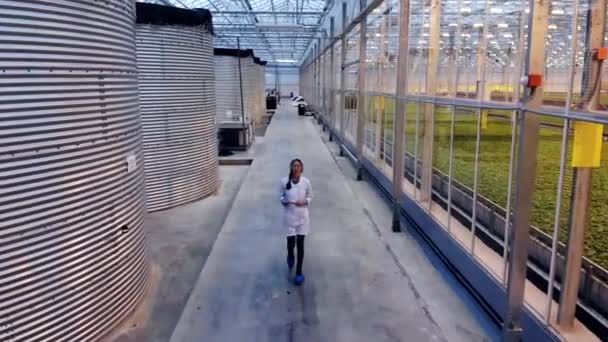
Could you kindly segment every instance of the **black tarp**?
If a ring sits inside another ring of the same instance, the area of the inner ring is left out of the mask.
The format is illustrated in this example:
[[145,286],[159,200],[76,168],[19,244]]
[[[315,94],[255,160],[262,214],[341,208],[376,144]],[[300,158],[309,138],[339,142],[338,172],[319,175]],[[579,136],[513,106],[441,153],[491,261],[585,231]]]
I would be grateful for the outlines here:
[[214,48],[214,55],[221,56],[228,56],[245,58],[248,57],[253,57],[254,63],[264,66],[268,63],[262,60],[254,55],[254,51],[251,49],[242,49],[218,48]]
[[239,56],[243,58],[252,56],[253,58],[254,54],[252,49],[240,49],[218,48],[214,48],[214,55],[223,56],[228,56],[239,57]]
[[141,24],[166,25],[197,26],[203,26],[211,33],[213,33],[212,15],[209,10],[200,8],[198,9],[186,9],[169,6],[138,2],[136,4],[136,23]]

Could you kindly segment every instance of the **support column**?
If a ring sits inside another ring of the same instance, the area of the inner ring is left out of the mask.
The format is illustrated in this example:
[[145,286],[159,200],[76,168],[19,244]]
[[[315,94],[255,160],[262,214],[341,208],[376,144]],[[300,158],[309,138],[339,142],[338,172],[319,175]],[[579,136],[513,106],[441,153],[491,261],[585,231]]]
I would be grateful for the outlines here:
[[327,115],[327,88],[325,83],[327,82],[327,78],[323,69],[325,66],[325,55],[321,54],[319,57],[319,69],[321,77],[321,105],[322,115],[320,115],[321,119],[320,123],[323,127],[323,131],[325,131],[325,115]]
[[[426,84],[426,94],[429,96],[436,96],[437,77],[440,43],[440,27],[441,5],[441,0],[431,0],[430,20],[429,45]],[[425,114],[423,142],[423,153],[421,183],[421,201],[432,201],[432,171],[434,127],[434,104],[428,102],[425,106]]]
[[[484,21],[484,26],[480,30],[481,40],[478,46],[477,54],[476,87],[476,98],[481,101],[489,101],[491,98],[491,90],[487,87],[485,62],[487,53],[488,31],[487,17]],[[483,129],[487,128],[488,114],[488,109],[482,109],[480,113],[481,127]],[[489,11],[490,7],[490,3],[488,2],[486,7],[486,11]]]
[[[340,72],[340,80],[341,78],[340,87],[340,107],[339,111],[340,115],[340,128],[339,130],[340,136],[343,142],[345,141],[345,115],[344,111],[345,103],[345,96],[344,92],[345,86],[344,87],[345,79],[345,72],[344,67],[346,55],[346,39],[345,35],[342,35],[341,40]],[[339,150],[342,156],[342,149]]]
[[326,127],[325,125],[327,113],[327,75],[325,71],[326,65],[326,55],[323,53],[320,60],[321,81],[322,101],[322,107],[323,113],[321,122],[322,126],[322,130],[325,131]]
[[366,31],[367,27],[366,23],[367,21],[365,16],[359,25],[360,26],[359,45],[358,83],[358,92],[357,109],[358,113],[357,118],[357,132],[356,143],[358,163],[357,164],[357,173],[356,180],[362,180],[362,175],[363,171],[362,162],[364,155],[363,151],[364,143],[366,107],[365,103],[366,89],[366,73],[367,69],[366,56],[366,46],[367,38]]
[[318,45],[314,45],[313,51],[313,62],[312,66],[313,72],[313,76],[311,88],[312,92],[311,94],[310,103],[313,104],[314,109],[315,111],[318,107],[318,88],[315,86],[317,85],[318,73],[317,67],[318,63]]
[[321,38],[317,38],[317,70],[318,74],[316,82],[316,86],[317,90],[316,92],[318,104],[316,110],[317,112],[317,117],[319,117],[319,113],[318,113],[321,109],[323,105],[319,102],[322,101],[321,77],[321,71],[320,67],[321,63]]
[[[521,123],[518,150],[513,228],[511,237],[507,291],[507,311],[505,317],[503,331],[503,341],[508,342],[519,342],[521,338],[521,318],[524,306],[524,294],[526,277],[528,253],[528,245],[530,237],[530,217],[536,176],[539,138],[539,119],[536,115],[524,111],[521,115],[520,121]],[[528,20],[529,33],[528,38],[528,48],[525,63],[525,75],[544,75],[545,49],[544,43],[547,30],[549,3],[545,0],[532,0],[530,4],[530,12]],[[543,89],[542,85],[533,89],[527,88],[523,101],[530,108],[540,107],[542,103]]]
[[[386,15],[384,15],[382,22],[380,33],[380,39],[377,82],[376,88],[381,90],[379,92],[385,92],[384,86],[383,69],[387,63],[386,53],[388,49],[387,37],[388,25],[389,22]],[[375,159],[381,160],[382,156],[381,151],[381,144],[383,144],[385,108],[385,102],[386,100],[383,95],[381,102],[379,97],[375,97],[374,102],[378,101],[378,108],[374,107],[374,113],[376,120],[376,137],[375,141],[376,151]]]
[[[564,326],[572,326],[574,322],[576,306],[580,284],[582,259],[584,250],[584,238],[586,227],[588,223],[588,214],[591,198],[592,177],[593,167],[575,167],[574,174],[572,196],[572,202],[570,212],[565,274],[563,280],[557,323]],[[606,0],[589,0],[590,6],[589,17],[586,38],[585,65],[582,84],[583,96],[580,110],[593,112],[598,110],[601,79],[601,61],[594,58],[594,51],[603,46],[604,36],[606,25]],[[582,135],[582,128],[577,125],[590,125],[586,123],[579,122],[575,124],[575,140],[577,133]],[[602,143],[600,134],[598,144]]]
[[[333,141],[333,131],[336,127],[335,126],[336,122],[335,117],[336,116],[335,99],[336,94],[335,91],[335,59],[334,46],[335,42],[333,42],[333,34],[331,38],[333,43],[330,49],[330,76],[329,74],[330,83],[329,87],[330,91],[329,112],[330,110],[330,124],[329,141]],[[332,28],[333,26],[333,17],[332,19]]]
[[400,221],[401,213],[401,200],[403,195],[404,157],[404,146],[406,101],[399,97],[405,97],[407,90],[407,76],[409,45],[410,0],[400,0],[399,15],[399,39],[397,69],[396,100],[396,104],[393,135],[394,139],[393,150],[393,213],[392,228],[393,232],[397,232],[401,231],[401,225]]

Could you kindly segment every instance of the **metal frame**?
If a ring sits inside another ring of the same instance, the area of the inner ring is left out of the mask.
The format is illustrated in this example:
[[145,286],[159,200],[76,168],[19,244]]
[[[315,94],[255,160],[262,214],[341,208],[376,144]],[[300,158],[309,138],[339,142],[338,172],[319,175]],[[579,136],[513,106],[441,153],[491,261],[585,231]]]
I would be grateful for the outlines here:
[[[304,58],[301,66],[305,75],[314,61],[332,48],[337,40],[342,40],[342,68],[359,62],[359,113],[358,137],[355,147],[344,140],[344,117],[338,130],[344,148],[351,151],[358,164],[372,173],[380,172],[363,154],[366,108],[362,102],[369,96],[395,96],[397,107],[394,128],[393,178],[390,184],[394,205],[393,225],[398,231],[400,212],[405,206],[396,204],[403,195],[403,166],[398,156],[403,155],[402,133],[405,129],[404,110],[407,102],[416,103],[419,110],[424,109],[427,133],[425,140],[422,172],[428,176],[421,189],[430,199],[419,208],[429,213],[432,202],[431,197],[432,153],[432,119],[428,117],[435,105],[443,105],[452,107],[450,134],[449,189],[453,187],[454,159],[455,107],[470,108],[477,111],[474,182],[472,191],[473,203],[478,201],[478,179],[480,172],[480,146],[482,126],[488,110],[508,110],[512,113],[507,204],[504,216],[506,221],[502,257],[504,261],[502,275],[496,277],[504,289],[505,300],[498,306],[505,321],[505,340],[516,340],[530,334],[520,329],[529,327],[530,315],[524,304],[524,288],[528,266],[527,244],[530,237],[530,215],[534,189],[540,125],[538,116],[561,118],[567,123],[563,130],[562,149],[553,242],[551,250],[551,268],[546,306],[543,324],[550,324],[550,311],[556,274],[557,240],[567,145],[567,135],[570,121],[582,121],[608,125],[608,115],[597,110],[593,103],[570,109],[571,91],[565,108],[545,106],[542,101],[544,87],[528,88],[521,97],[516,65],[525,65],[524,74],[543,75],[548,64],[555,63],[555,53],[543,47],[548,36],[567,36],[549,18],[549,11],[556,12],[556,8],[541,0],[533,0],[526,11],[527,28],[519,22],[519,42],[514,45],[518,49],[511,57],[515,67],[506,65],[496,53],[492,40],[496,32],[488,29],[497,25],[486,15],[479,25],[482,39],[478,47],[477,89],[474,98],[457,98],[460,73],[468,69],[449,71],[449,97],[435,93],[437,66],[432,54],[440,39],[432,40],[440,35],[441,15],[458,15],[456,60],[462,57],[463,41],[460,27],[472,27],[476,22],[459,14],[467,11],[459,0],[456,12],[447,10],[431,13],[441,1],[433,0],[427,16],[431,17],[430,33],[429,60],[427,67],[427,93],[423,95],[407,93],[407,50],[401,44],[408,43],[409,27],[423,24],[419,17],[410,19],[408,9],[401,8],[401,20],[407,19],[405,27],[400,27],[398,64],[396,70],[398,78],[396,94],[367,90],[361,76],[366,72],[360,62],[368,51],[361,50],[359,60],[345,63],[345,39],[358,24],[363,30],[367,16],[383,2],[372,1],[334,37],[330,37],[326,44]],[[572,226],[569,247],[577,250],[574,256],[568,255],[573,273],[567,277],[562,298],[570,291],[569,305],[563,298],[559,310],[572,310],[559,322],[566,327],[574,318],[580,273],[580,257],[585,219],[583,214],[578,227]],[[494,102],[487,80],[494,71],[485,69],[490,58],[501,66],[495,69],[502,74],[502,82],[512,87],[508,102]],[[477,207],[474,203],[471,218],[471,237],[469,255],[475,256]],[[568,57],[570,61],[569,83],[572,90],[574,71],[572,65],[582,63],[574,53]],[[344,71],[341,71],[342,89],[335,90],[341,95],[341,108],[332,110],[344,116]],[[605,18],[595,14],[597,36],[603,38]],[[493,13],[495,4],[485,1],[480,13]],[[589,45],[585,55],[590,57],[592,50],[603,45],[602,41]],[[582,196],[581,210],[588,210],[588,197]],[[419,206],[419,198],[414,194],[413,198],[403,197]],[[605,0],[595,0],[596,6],[605,9]],[[527,32],[529,49],[525,50],[523,40]],[[452,213],[450,191],[448,195],[448,213]],[[567,39],[572,48],[576,48],[576,39]],[[417,115],[416,132],[423,122]],[[582,193],[587,193],[591,181],[587,178],[587,186]],[[365,45],[365,34],[360,34],[360,41]],[[417,138],[413,154],[417,155],[418,143]],[[549,326],[545,326],[550,335],[555,332]],[[576,10],[572,20],[576,23],[578,15]],[[450,234],[450,215],[446,231]],[[576,36],[576,24],[570,36]],[[336,128],[332,124],[329,131],[335,133]],[[413,206],[408,204],[406,211],[412,211]],[[418,167],[414,171],[414,178],[417,178]],[[512,199],[512,184],[516,188]],[[401,0],[401,4],[407,3],[409,8],[409,1]],[[573,238],[573,229],[579,238]],[[588,98],[598,98],[593,93]],[[543,323],[536,322],[540,328]],[[582,188],[578,183],[576,189]]]

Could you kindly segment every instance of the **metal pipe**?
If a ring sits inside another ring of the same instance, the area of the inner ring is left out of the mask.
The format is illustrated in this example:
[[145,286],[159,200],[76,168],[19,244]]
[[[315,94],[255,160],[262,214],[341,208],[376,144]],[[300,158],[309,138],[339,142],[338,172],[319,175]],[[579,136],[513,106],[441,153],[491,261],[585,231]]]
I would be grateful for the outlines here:
[[417,188],[417,181],[418,159],[418,154],[419,132],[419,117],[420,115],[419,110],[420,104],[417,104],[416,109],[416,119],[415,134],[414,155],[414,183],[413,181],[414,189],[414,197],[416,200]]
[[245,119],[244,100],[244,94],[243,87],[242,74],[241,59],[240,38],[237,38],[237,49],[238,69],[239,79],[240,97],[241,109],[242,117],[242,121],[243,129],[247,127]]
[[366,53],[367,39],[366,35],[367,29],[367,20],[365,16],[360,23],[359,36],[359,55],[358,76],[358,94],[356,130],[356,139],[357,157],[358,159],[356,180],[362,180],[363,167],[361,163],[364,158],[363,147],[364,134],[366,110],[365,105],[366,75]]
[[[573,326],[580,284],[581,266],[584,250],[585,231],[588,224],[589,212],[591,200],[593,168],[588,166],[574,168],[573,183],[571,201],[565,269],[562,282],[562,289],[557,320],[560,325]],[[593,58],[593,50],[603,47],[606,24],[606,0],[589,0],[589,9],[587,13],[587,27],[585,47],[585,67],[582,79],[582,102],[579,108],[589,111],[598,110],[602,69],[602,60]],[[580,133],[575,126],[575,136]]]
[[[514,227],[511,242],[511,248],[507,288],[507,301],[503,332],[503,338],[505,342],[520,341],[522,332],[521,321],[524,308],[524,297],[527,271],[528,251],[528,245],[530,237],[530,219],[533,202],[534,187],[536,180],[540,121],[534,114],[523,112],[518,154],[517,173],[516,204]],[[528,48],[526,58],[525,69],[527,75],[544,75],[545,48],[544,43],[546,37],[549,3],[544,0],[533,0],[529,2],[530,10],[528,25],[529,30],[528,39]],[[541,106],[543,98],[543,87],[527,88],[526,101],[528,107],[533,108]],[[525,7],[527,0],[521,0]]]
[[[456,119],[455,121],[456,110],[454,104],[451,108],[450,143],[449,171],[448,180],[448,204],[447,209],[448,217],[447,228],[448,232],[451,232],[451,225],[452,217],[451,213],[452,209],[452,195],[453,173],[454,147],[454,139]],[[456,49],[453,50],[452,63],[456,64],[456,67],[451,71],[456,75],[450,75],[452,80],[451,89],[451,96],[455,98],[457,95],[457,89],[459,81],[459,71],[460,67],[457,63],[462,43],[461,31],[462,25],[462,16],[458,16],[456,34]],[[457,5],[458,13],[461,13],[462,0],[458,0]]]
[[517,117],[517,112],[512,112],[512,130],[511,134],[512,136],[510,150],[509,173],[507,195],[507,202],[505,216],[505,228],[503,244],[503,283],[507,284],[508,257],[509,243],[509,238],[511,226],[511,219],[512,187],[513,175],[516,146],[517,124],[518,126]]
[[[560,169],[557,188],[556,203],[552,241],[550,265],[549,278],[549,282],[547,292],[547,302],[545,312],[546,323],[550,323],[555,278],[555,267],[559,237],[561,207],[563,192],[563,184],[565,172],[568,144],[568,137],[570,121],[566,118],[562,131],[561,151],[560,160]],[[565,115],[568,115],[570,108],[572,97],[572,90],[574,86],[574,77],[576,61],[578,14],[578,1],[573,2],[572,27],[572,35],[570,56],[571,62],[569,69],[569,86],[566,99]]]
[[481,133],[482,120],[481,119],[481,109],[477,113],[477,131],[476,136],[475,155],[474,174],[473,195],[473,199],[471,221],[471,253],[474,254],[475,244],[476,224],[478,189],[479,162]]
[[[475,158],[474,173],[473,196],[472,218],[471,237],[471,253],[474,254],[476,237],[477,205],[478,194],[479,172],[480,145],[483,116],[488,114],[486,109],[479,109],[477,112],[477,128],[476,137]],[[486,92],[486,61],[487,41],[488,19],[490,12],[490,1],[486,0],[485,14],[484,18],[480,48],[481,55],[479,61],[482,64],[477,66],[479,73],[478,77],[478,95],[477,99],[481,102],[485,100]]]

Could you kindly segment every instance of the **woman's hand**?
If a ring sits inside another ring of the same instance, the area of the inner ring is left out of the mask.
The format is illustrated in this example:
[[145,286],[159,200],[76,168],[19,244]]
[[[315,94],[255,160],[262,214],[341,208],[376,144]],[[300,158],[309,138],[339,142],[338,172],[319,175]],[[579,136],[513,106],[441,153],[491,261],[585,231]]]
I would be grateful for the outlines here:
[[297,200],[294,204],[298,207],[305,207],[307,203],[306,201],[300,200],[298,202]]

